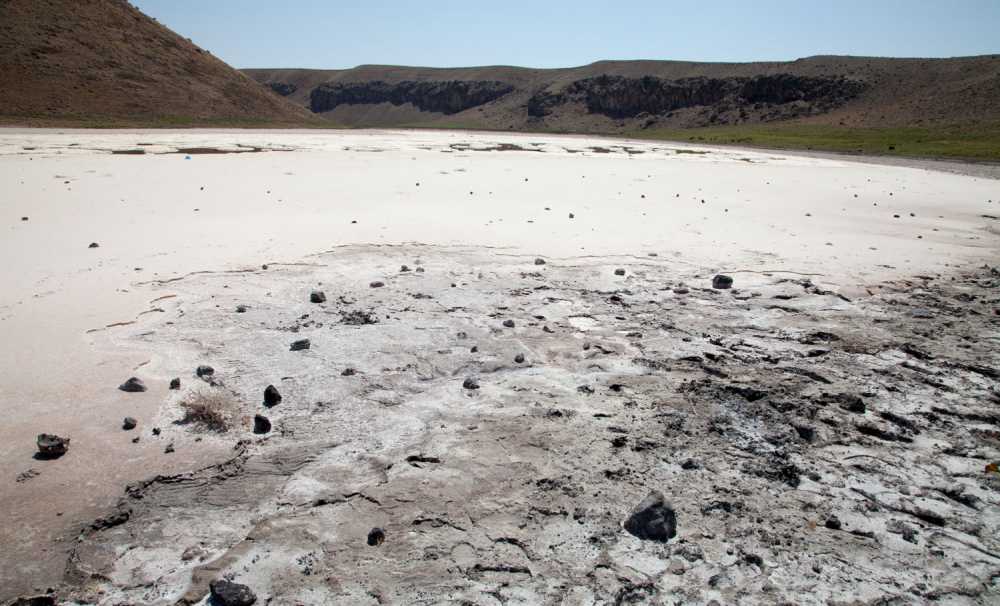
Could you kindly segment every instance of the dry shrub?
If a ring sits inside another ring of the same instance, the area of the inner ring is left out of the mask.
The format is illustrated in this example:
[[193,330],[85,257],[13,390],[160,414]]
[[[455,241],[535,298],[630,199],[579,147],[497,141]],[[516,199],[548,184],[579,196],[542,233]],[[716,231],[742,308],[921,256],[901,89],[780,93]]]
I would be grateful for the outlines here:
[[182,425],[194,425],[201,429],[222,433],[228,431],[232,414],[236,407],[232,396],[225,392],[219,391],[210,391],[208,392],[197,392],[189,395],[179,404],[184,411],[184,417],[176,423]]

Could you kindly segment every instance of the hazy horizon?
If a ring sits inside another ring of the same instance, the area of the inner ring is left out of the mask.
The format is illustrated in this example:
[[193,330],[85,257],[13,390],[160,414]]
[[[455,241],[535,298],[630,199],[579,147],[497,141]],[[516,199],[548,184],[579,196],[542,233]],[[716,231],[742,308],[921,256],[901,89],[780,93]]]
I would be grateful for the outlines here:
[[831,5],[778,0],[755,3],[720,0],[709,10],[688,4],[643,0],[624,7],[590,0],[541,4],[515,0],[500,6],[473,6],[453,0],[446,0],[426,9],[396,0],[341,6],[317,0],[301,0],[280,6],[261,0],[217,0],[211,3],[193,0],[133,0],[136,7],[238,68],[289,68],[346,69],[362,65],[397,65],[429,67],[512,66],[539,68],[573,67],[604,60],[657,60],[723,62],[787,61],[817,55],[846,55],[880,57],[935,58],[1000,54],[995,25],[1000,22],[1000,3],[984,0],[961,0],[947,4],[928,1],[848,0]]

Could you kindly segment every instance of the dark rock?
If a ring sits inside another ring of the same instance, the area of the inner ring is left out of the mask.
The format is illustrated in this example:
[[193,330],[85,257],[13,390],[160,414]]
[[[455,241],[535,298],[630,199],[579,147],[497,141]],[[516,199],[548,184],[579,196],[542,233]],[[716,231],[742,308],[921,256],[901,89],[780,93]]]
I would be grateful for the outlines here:
[[611,440],[612,446],[616,448],[621,448],[627,446],[627,438],[624,436],[617,436]]
[[326,294],[322,291],[315,290],[310,293],[310,302],[318,304],[326,302]]
[[122,429],[127,431],[134,429],[137,425],[137,420],[131,417],[125,417],[123,420]]
[[377,527],[371,529],[367,536],[367,544],[370,546],[378,546],[382,544],[385,540],[385,533],[383,529]]
[[210,586],[211,604],[214,606],[250,606],[256,602],[256,596],[247,586],[222,579],[211,582]]
[[685,470],[693,470],[701,468],[696,460],[690,458],[681,463],[681,468]]
[[264,402],[265,406],[270,407],[276,406],[278,404],[282,401],[282,397],[277,388],[273,385],[268,385],[264,392]]
[[357,371],[353,368],[347,368],[340,374],[343,376],[355,376]]
[[576,80],[558,92],[542,89],[526,101],[528,116],[541,119],[567,104],[583,104],[590,114],[600,114],[616,120],[654,116],[699,106],[708,109],[695,125],[704,126],[727,122],[727,115],[739,109],[745,117],[751,111],[754,118],[769,121],[787,119],[801,114],[808,115],[823,113],[846,103],[860,94],[867,86],[863,81],[838,76],[810,77],[784,73],[739,77],[709,78],[701,77],[670,79],[653,76],[634,77],[613,75],[603,75]]
[[215,371],[213,367],[205,365],[201,365],[196,368],[196,375],[200,378],[211,378]]
[[508,319],[503,321],[503,326],[507,328],[513,328],[515,327],[515,323],[512,319]]
[[175,452],[174,444],[171,441],[166,447],[164,451],[165,454],[170,454],[174,452]]
[[353,310],[346,312],[342,312],[341,323],[349,325],[369,325],[378,323],[377,317],[370,311]]
[[825,523],[825,527],[832,530],[840,530],[842,526],[841,520],[835,516],[830,516]]
[[525,359],[524,355],[522,354],[517,354],[514,359],[515,363],[520,364],[524,363]]
[[50,595],[37,595],[39,596],[19,597],[8,603],[8,606],[56,606],[57,604],[55,597]]
[[161,429],[157,427],[153,427],[155,428],[152,428],[152,435],[157,436],[161,435]]
[[267,417],[257,414],[254,418],[254,427],[253,432],[256,434],[265,434],[271,431],[272,426],[270,421]]
[[147,389],[142,380],[135,377],[131,377],[118,387],[119,390],[132,393],[139,392],[145,392]]
[[311,344],[309,339],[302,339],[293,342],[290,346],[290,351],[296,351],[307,350],[311,348]]
[[235,308],[236,313],[245,313],[249,310],[248,306],[240,304]]
[[570,219],[574,219],[575,217],[574,213],[569,213],[568,218]]
[[410,271],[410,269],[407,265],[403,264],[405,265],[401,265],[400,270],[398,270],[402,273],[405,273]]
[[93,242],[89,244],[88,248],[94,249],[99,247],[99,245],[97,242]]
[[651,540],[661,542],[665,542],[676,536],[676,515],[670,504],[665,501],[663,494],[657,491],[653,491],[634,509],[624,524],[625,529],[631,534],[642,540]]
[[380,281],[374,281],[370,283],[370,287],[373,288],[380,288],[384,286],[384,282]]
[[470,378],[466,378],[463,383],[463,388],[469,390],[478,390],[480,387],[478,383],[474,379]]
[[541,265],[545,265],[546,263],[547,262],[543,259],[541,258],[537,258],[534,260],[534,264],[539,266]]
[[717,289],[728,289],[732,287],[733,283],[733,278],[727,275],[719,274],[714,277],[712,281],[712,288]]
[[495,100],[513,91],[513,85],[491,80],[444,80],[387,82],[380,80],[361,82],[336,82],[322,84],[313,89],[310,95],[310,109],[315,113],[328,112],[342,105],[363,105],[389,103],[397,106],[410,103],[420,110],[451,115]]
[[42,433],[38,435],[36,440],[39,458],[58,458],[65,454],[69,448],[70,438],[63,438],[55,435]]
[[172,390],[179,390],[181,386],[181,382],[180,378],[174,378],[170,380],[169,389]]
[[30,217],[24,216],[22,218],[21,216],[21,221],[28,221]]
[[626,275],[626,270],[622,268],[619,268],[614,270],[614,274],[617,276],[622,276]]

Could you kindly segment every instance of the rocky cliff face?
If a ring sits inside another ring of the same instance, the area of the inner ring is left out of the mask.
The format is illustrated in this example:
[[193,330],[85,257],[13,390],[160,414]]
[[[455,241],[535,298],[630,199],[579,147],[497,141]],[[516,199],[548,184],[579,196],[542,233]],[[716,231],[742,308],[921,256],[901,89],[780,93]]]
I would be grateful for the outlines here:
[[271,90],[280,95],[286,97],[292,94],[298,90],[298,88],[295,84],[282,82],[267,82],[266,84]]
[[411,104],[421,110],[451,115],[496,100],[513,91],[514,86],[496,81],[405,81],[391,84],[380,80],[367,82],[331,83],[321,85],[313,90],[310,97],[310,108],[314,113],[328,112],[345,103],[351,105],[389,103],[396,105]]
[[[750,109],[761,111],[766,106],[779,106],[795,104],[794,113],[801,114],[821,113],[841,105],[857,96],[865,88],[862,83],[841,77],[818,78],[782,74],[757,76],[750,78],[691,78],[668,80],[650,76],[635,78],[605,75],[575,81],[561,92],[539,91],[528,100],[527,110],[530,117],[542,118],[551,114],[561,106],[572,103],[583,104],[589,113],[599,114],[616,119],[634,118],[643,115],[659,115],[688,108],[707,107],[725,111],[735,108],[744,113]],[[776,117],[786,117],[786,112],[771,112]]]

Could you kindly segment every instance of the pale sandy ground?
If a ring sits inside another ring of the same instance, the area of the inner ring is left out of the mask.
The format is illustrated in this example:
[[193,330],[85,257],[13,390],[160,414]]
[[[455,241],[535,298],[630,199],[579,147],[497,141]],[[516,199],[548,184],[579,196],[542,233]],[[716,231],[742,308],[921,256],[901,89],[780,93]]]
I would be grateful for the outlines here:
[[[345,245],[413,243],[496,247],[498,254],[542,255],[548,258],[633,258],[655,253],[689,276],[771,270],[802,273],[849,294],[877,281],[997,260],[996,215],[1000,215],[1000,181],[912,168],[762,152],[592,138],[433,132],[282,133],[278,132],[127,132],[0,130],[0,273],[5,287],[0,292],[0,393],[5,421],[0,428],[0,509],[8,515],[1,534],[0,586],[28,590],[19,580],[60,570],[59,553],[43,554],[49,543],[116,501],[125,484],[156,474],[182,471],[227,453],[231,445],[210,443],[165,455],[162,443],[131,444],[132,435],[116,429],[126,414],[139,418],[141,428],[157,419],[167,379],[191,374],[155,352],[105,347],[106,326],[135,319],[163,294],[148,283],[200,271],[232,270],[310,261],[310,255]],[[43,431],[73,436],[70,454],[57,461],[33,461],[34,436]],[[127,395],[114,388],[150,361],[156,369],[146,394]],[[238,150],[240,145],[292,150],[220,155],[169,153],[181,148],[210,147]],[[31,467],[42,474],[24,483],[14,477]],[[111,150],[141,149],[146,155],[111,155]],[[525,150],[483,151],[504,142]]]

